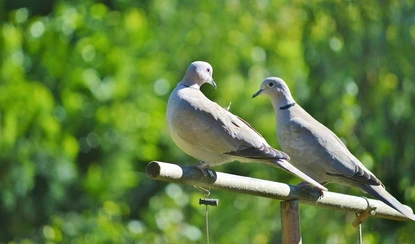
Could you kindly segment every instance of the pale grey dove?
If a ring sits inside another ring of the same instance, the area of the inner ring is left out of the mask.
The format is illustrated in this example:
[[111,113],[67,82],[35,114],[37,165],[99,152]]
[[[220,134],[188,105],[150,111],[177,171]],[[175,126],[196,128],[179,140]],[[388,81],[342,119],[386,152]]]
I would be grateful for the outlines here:
[[267,95],[270,99],[276,114],[277,128],[277,137],[282,149],[291,156],[291,163],[299,169],[323,185],[327,183],[337,183],[356,187],[372,195],[403,214],[409,218],[415,221],[415,215],[385,190],[383,185],[379,179],[372,173],[354,156],[350,152],[339,138],[330,130],[316,120],[295,102],[286,83],[281,78],[271,77],[263,81],[259,91],[252,96],[255,97],[261,94]]
[[199,89],[205,82],[217,87],[212,77],[213,70],[210,64],[201,61],[197,61],[190,64],[182,80],[178,84],[171,94],[168,103],[166,117],[168,127],[171,137],[178,147],[191,156],[202,161],[196,166],[203,171],[211,166],[214,166],[233,161],[248,162],[257,162],[281,168],[299,177],[317,187],[320,190],[328,190],[297,169],[288,162],[289,158],[286,154],[271,147],[259,133],[257,132],[246,122],[210,100]]

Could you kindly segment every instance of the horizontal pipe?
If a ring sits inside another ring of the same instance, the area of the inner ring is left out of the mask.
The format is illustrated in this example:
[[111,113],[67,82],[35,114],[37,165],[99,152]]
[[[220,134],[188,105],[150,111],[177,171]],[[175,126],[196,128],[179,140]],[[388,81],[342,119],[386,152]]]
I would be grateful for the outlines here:
[[205,175],[197,168],[189,166],[182,166],[164,162],[154,161],[149,163],[146,169],[147,176],[152,179],[183,184],[198,186],[210,189],[215,189],[276,199],[281,200],[288,200],[297,199],[302,203],[344,211],[359,213],[363,211],[368,207],[368,203],[372,206],[377,207],[375,217],[397,220],[410,220],[402,214],[378,200],[370,199],[343,194],[326,191],[322,197],[317,189],[309,187],[293,186],[288,184],[247,177],[218,172],[213,171],[214,178],[208,174]]

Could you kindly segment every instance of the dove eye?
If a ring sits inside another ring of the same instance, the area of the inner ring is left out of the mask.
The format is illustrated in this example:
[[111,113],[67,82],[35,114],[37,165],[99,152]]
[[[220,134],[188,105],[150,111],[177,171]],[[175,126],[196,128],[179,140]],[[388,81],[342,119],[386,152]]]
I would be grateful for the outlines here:
[[273,87],[274,84],[272,83],[268,83],[269,88],[270,87]]
[[206,71],[209,72],[210,72],[210,68],[207,68]]

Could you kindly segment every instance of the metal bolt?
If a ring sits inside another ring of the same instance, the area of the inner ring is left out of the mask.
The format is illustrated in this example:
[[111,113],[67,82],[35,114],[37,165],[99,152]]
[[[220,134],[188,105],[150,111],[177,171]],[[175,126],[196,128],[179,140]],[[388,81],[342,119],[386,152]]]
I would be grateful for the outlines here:
[[218,201],[220,200],[216,199],[204,199],[200,198],[199,200],[199,204],[202,205],[218,206]]

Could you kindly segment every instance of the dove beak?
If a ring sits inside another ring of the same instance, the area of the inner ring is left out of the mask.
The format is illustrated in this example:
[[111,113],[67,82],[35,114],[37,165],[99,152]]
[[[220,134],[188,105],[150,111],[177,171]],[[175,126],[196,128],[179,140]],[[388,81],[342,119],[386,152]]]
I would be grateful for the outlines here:
[[253,94],[252,98],[254,98],[261,94],[262,94],[263,90],[264,89],[260,89],[259,91],[254,94]]
[[209,83],[210,84],[211,84],[216,90],[217,86],[214,80],[212,78]]

